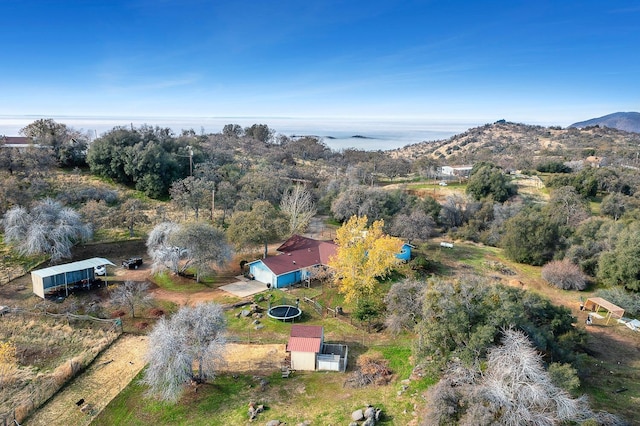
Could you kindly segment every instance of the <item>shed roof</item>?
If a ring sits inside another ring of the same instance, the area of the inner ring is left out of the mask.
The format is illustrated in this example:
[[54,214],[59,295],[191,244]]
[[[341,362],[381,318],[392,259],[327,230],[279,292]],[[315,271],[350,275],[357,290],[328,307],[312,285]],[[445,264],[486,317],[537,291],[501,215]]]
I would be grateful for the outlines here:
[[287,351],[292,352],[308,352],[319,353],[321,346],[321,338],[299,337],[290,337],[287,346]]
[[290,333],[291,337],[318,338],[323,338],[323,326],[301,325],[292,325]]
[[593,297],[587,299],[585,303],[585,309],[589,309],[593,306],[597,308],[597,307],[601,307],[608,311],[610,316],[614,316],[618,318],[622,318],[625,310],[622,308],[602,298],[598,297]]
[[45,277],[52,276],[64,273],[87,269],[94,267],[105,265],[117,266],[106,258],[97,258],[93,258],[75,262],[58,265],[32,271],[31,274],[41,277]]

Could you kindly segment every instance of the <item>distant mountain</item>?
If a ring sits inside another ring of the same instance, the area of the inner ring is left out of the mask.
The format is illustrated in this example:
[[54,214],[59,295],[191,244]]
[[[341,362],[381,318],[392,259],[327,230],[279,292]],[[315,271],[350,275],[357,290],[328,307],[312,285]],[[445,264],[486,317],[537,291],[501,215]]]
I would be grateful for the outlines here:
[[598,125],[625,131],[640,133],[640,113],[636,112],[618,112],[604,116],[572,124],[569,127],[583,128]]

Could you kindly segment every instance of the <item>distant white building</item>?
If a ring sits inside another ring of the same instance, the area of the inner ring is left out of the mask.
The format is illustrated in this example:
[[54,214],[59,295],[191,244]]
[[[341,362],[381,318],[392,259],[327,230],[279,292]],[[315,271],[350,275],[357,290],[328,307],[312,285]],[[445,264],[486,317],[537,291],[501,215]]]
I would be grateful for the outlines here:
[[474,166],[468,165],[462,165],[460,166],[444,166],[440,167],[440,174],[443,176],[468,177],[473,167]]
[[31,138],[24,137],[20,137],[4,136],[0,135],[0,148],[12,148],[25,149],[30,147],[41,148],[41,145],[33,143]]

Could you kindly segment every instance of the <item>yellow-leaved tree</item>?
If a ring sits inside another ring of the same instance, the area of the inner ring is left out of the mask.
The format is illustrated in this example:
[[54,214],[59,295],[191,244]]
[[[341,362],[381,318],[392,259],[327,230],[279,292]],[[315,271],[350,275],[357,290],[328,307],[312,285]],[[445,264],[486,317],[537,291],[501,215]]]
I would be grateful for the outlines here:
[[384,220],[377,220],[367,227],[368,220],[366,216],[359,217],[353,216],[337,230],[336,242],[337,246],[336,254],[330,259],[328,265],[335,270],[334,279],[340,291],[345,297],[345,301],[349,303],[373,295],[377,282],[376,277],[383,277],[402,261],[396,255],[400,253],[403,243],[400,239],[387,235],[383,232]]

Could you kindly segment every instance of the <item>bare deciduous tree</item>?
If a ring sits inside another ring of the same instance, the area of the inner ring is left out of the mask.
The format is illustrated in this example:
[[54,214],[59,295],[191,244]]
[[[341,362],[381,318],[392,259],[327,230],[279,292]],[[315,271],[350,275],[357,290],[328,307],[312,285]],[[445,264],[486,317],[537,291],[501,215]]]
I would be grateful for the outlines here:
[[410,215],[402,214],[396,215],[392,223],[392,233],[397,236],[406,239],[409,244],[414,240],[426,241],[432,234],[436,225],[432,217],[428,215],[422,210],[417,209],[412,211]]
[[160,319],[149,336],[149,348],[147,355],[148,367],[145,371],[143,382],[149,386],[149,394],[158,396],[162,400],[175,402],[181,394],[185,384],[189,380],[203,381],[213,377],[218,367],[223,361],[223,354],[225,345],[224,332],[226,328],[224,314],[220,305],[213,303],[203,303],[193,307],[184,306],[168,320],[164,318]]
[[114,218],[117,225],[124,224],[129,231],[130,237],[134,237],[135,226],[139,224],[149,223],[150,221],[144,210],[145,206],[141,200],[131,198],[123,202]]
[[174,233],[170,236],[169,240],[173,247],[179,247],[182,255],[184,259],[178,272],[181,273],[190,267],[195,268],[196,276],[196,281],[198,281],[202,272],[210,271],[215,267],[219,267],[223,266],[230,260],[232,251],[226,239],[224,232],[209,224],[203,223],[192,223],[183,225]]
[[468,219],[467,209],[468,209],[470,203],[469,199],[460,195],[454,193],[454,194],[447,196],[440,212],[440,221],[448,228],[458,227],[464,224]]
[[135,311],[136,307],[150,307],[153,301],[153,295],[148,293],[149,285],[147,282],[143,282],[125,281],[124,284],[119,285],[112,290],[111,293],[110,300],[113,305],[120,306],[127,306],[131,313],[132,318],[135,318]]
[[196,279],[199,280],[200,274],[215,267],[223,266],[231,257],[231,249],[227,242],[224,232],[206,223],[193,223],[181,225],[170,222],[163,222],[155,227],[150,233],[147,242],[148,252],[153,261],[153,266],[155,270],[166,268],[177,274],[182,274],[188,269],[192,267],[196,269]]
[[170,240],[171,235],[179,230],[179,225],[173,222],[162,222],[154,227],[148,236],[146,244],[148,253],[152,260],[154,269],[159,269],[163,267],[167,267],[171,270],[177,273],[180,259],[180,252],[171,245]]
[[540,355],[523,332],[511,329],[504,331],[503,344],[489,350],[486,367],[482,372],[476,368],[468,369],[454,363],[439,383],[430,390],[426,415],[423,421],[423,425],[440,424],[483,425],[497,424],[510,425],[552,425],[586,421],[591,419],[598,424],[606,424],[617,425],[625,423],[608,413],[595,413],[590,410],[586,398],[573,398],[565,391],[556,386],[545,369]]
[[90,227],[83,223],[79,214],[71,208],[62,206],[59,202],[46,198],[39,202],[30,212],[19,206],[11,209],[5,214],[3,222],[5,233],[5,241],[16,246],[19,252],[26,254],[36,254],[41,253],[50,255],[53,262],[63,258],[71,257],[71,247],[77,242],[89,239],[92,233]]
[[179,207],[185,210],[185,218],[186,216],[186,209],[192,209],[195,214],[195,219],[198,220],[200,209],[211,206],[212,191],[214,188],[214,183],[197,177],[190,176],[180,180],[173,182],[169,190],[172,201]]
[[296,185],[285,193],[281,201],[280,206],[281,211],[285,213],[289,220],[289,231],[291,235],[304,231],[308,225],[310,220],[316,213],[316,207],[310,192],[306,191],[302,185]]
[[575,227],[590,216],[590,210],[587,201],[578,193],[574,187],[569,186],[565,186],[555,189],[552,193],[549,202],[549,212],[551,216],[557,219],[558,223],[568,226]]
[[403,330],[412,330],[422,317],[423,307],[423,302],[427,285],[424,281],[407,279],[393,284],[386,296],[384,300],[386,304],[387,312],[385,323],[387,329],[394,333],[399,333]]

